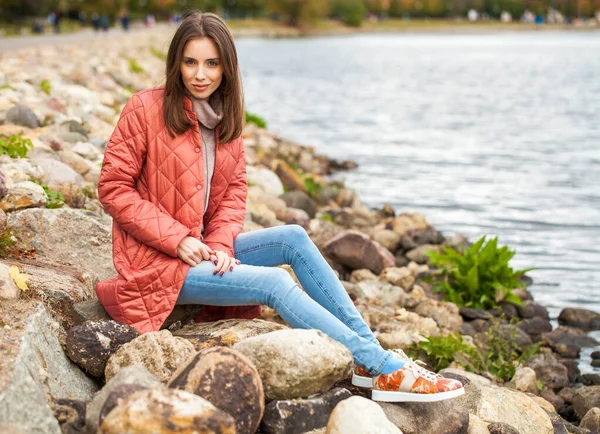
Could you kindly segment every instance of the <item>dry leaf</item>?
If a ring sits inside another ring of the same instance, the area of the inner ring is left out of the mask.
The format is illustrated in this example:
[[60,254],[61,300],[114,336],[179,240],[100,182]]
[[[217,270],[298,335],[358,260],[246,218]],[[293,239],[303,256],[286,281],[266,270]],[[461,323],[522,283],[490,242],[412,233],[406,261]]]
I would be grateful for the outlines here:
[[28,275],[24,273],[20,273],[19,268],[16,266],[12,265],[9,269],[9,274],[19,289],[23,290],[27,290],[29,289],[26,283],[29,279]]

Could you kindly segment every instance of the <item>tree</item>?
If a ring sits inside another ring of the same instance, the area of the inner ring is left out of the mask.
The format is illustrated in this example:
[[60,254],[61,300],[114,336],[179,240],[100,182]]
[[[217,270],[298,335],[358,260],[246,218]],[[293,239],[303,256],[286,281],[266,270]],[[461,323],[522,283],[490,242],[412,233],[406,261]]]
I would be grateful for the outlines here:
[[275,13],[288,24],[294,26],[301,26],[313,24],[319,19],[324,18],[329,14],[329,0],[267,0],[267,10],[271,13]]
[[389,15],[392,17],[402,17],[403,14],[402,7],[400,0],[392,0],[390,3],[389,11]]

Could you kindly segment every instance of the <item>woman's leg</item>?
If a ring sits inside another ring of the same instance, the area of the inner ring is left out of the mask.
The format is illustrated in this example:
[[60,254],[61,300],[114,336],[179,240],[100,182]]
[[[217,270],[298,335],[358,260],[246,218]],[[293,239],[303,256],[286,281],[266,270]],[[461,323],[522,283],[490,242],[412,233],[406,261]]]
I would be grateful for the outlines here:
[[288,272],[280,268],[255,266],[242,264],[234,268],[233,272],[226,272],[223,276],[213,275],[214,264],[209,261],[203,261],[195,267],[190,268],[176,304],[202,304],[222,306],[265,304],[275,309],[291,327],[296,328],[321,330],[330,337],[345,345],[351,351],[356,362],[364,367],[373,375],[380,373],[392,355],[373,342],[360,336],[299,288]]
[[243,264],[263,266],[291,265],[303,288],[312,298],[360,336],[379,345],[377,340],[354,305],[340,281],[303,228],[297,225],[284,225],[240,234],[235,241],[234,245],[235,255]]

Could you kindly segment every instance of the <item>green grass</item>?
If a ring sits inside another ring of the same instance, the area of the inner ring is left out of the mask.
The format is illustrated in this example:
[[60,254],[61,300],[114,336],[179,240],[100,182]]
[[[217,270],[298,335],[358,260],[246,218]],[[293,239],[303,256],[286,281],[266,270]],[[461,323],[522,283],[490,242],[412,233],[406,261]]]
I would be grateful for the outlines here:
[[145,72],[144,70],[138,63],[135,59],[130,58],[129,60],[128,58],[129,67],[131,72],[140,74]]
[[257,115],[250,113],[246,110],[246,123],[253,123],[256,125],[260,128],[267,128],[267,123],[265,119]]
[[29,139],[14,135],[10,136],[0,135],[0,154],[8,155],[12,158],[25,158],[30,149],[33,149],[33,143]]

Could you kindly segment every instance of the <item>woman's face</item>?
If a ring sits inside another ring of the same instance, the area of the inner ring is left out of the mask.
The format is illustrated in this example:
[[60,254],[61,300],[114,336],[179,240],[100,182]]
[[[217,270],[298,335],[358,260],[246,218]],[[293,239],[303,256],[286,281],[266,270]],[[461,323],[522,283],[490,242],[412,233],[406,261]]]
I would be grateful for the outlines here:
[[223,70],[217,45],[207,37],[189,40],[184,47],[182,61],[180,67],[183,83],[192,96],[202,99],[208,98],[220,85],[223,77]]

